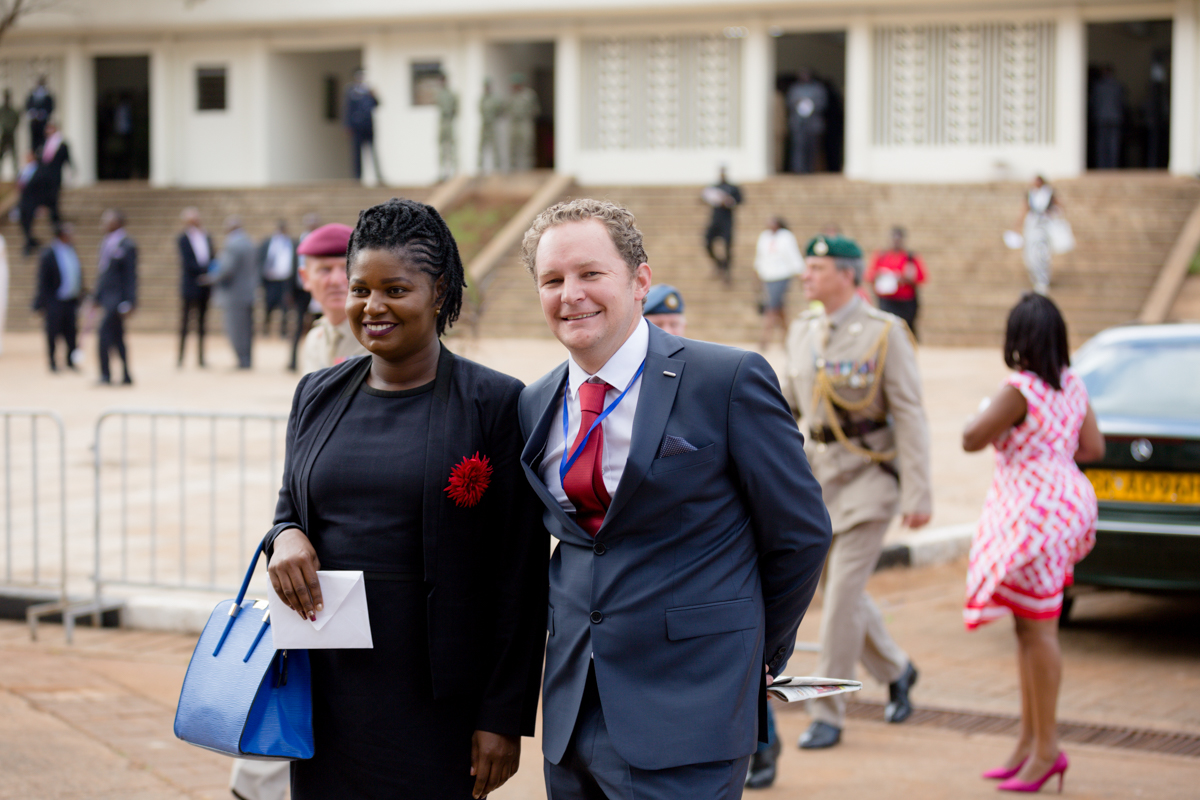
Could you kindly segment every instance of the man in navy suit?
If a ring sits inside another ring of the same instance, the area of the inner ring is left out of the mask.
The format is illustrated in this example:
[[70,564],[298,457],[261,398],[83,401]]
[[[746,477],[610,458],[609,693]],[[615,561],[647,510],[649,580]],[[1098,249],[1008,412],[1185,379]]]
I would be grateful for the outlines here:
[[802,441],[772,369],[757,353],[675,337],[642,320],[642,306],[652,275],[632,213],[617,205],[577,199],[543,211],[525,237],[522,250],[551,330],[569,351],[569,360],[524,390],[519,404],[525,474],[545,506],[543,522],[559,543],[551,559],[547,615],[548,641],[544,683],[543,753],[549,798],[739,798],[756,740],[765,737],[765,688],[791,655],[798,625],[814,593],[831,538],[829,518],[803,452]]

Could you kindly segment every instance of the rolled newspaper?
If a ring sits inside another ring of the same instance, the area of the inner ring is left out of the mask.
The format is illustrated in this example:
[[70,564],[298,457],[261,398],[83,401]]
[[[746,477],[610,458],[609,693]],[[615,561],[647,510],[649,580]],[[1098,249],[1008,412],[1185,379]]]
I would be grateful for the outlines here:
[[802,677],[778,676],[767,689],[768,695],[786,703],[796,702],[818,697],[860,691],[863,683],[857,681],[820,677]]

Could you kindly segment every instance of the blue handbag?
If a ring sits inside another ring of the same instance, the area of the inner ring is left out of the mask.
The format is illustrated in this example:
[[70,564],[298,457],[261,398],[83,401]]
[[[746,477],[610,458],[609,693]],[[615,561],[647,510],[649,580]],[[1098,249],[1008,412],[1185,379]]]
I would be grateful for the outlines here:
[[314,751],[310,668],[307,650],[274,650],[270,636],[263,641],[270,624],[270,610],[265,603],[244,598],[263,546],[259,544],[236,599],[219,602],[207,622],[194,651],[182,687],[174,724],[175,735],[185,742],[232,756],[261,760],[310,759]]

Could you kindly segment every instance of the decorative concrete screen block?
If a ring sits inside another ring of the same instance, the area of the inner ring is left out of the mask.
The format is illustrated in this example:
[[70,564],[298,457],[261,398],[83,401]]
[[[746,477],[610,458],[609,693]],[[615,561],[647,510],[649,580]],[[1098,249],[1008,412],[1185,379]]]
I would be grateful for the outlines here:
[[585,39],[582,110],[585,149],[649,149],[726,148],[738,145],[740,40],[714,36]]
[[876,145],[1046,145],[1054,143],[1053,117],[1056,25],[1052,22],[1033,22],[877,28],[874,35],[875,84],[873,138]]

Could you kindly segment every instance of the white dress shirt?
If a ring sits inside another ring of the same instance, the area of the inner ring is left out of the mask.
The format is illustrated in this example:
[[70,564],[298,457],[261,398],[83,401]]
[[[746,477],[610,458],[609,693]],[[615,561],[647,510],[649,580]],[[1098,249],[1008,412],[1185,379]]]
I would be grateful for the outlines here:
[[761,233],[757,243],[756,251],[755,268],[761,280],[765,282],[784,280],[804,272],[804,263],[797,240],[791,231],[782,228],[776,231],[765,230]]
[[201,229],[190,225],[185,231],[199,267],[206,269],[211,259],[211,254],[209,250],[207,234]]
[[[642,320],[621,347],[595,375],[610,386],[605,395],[605,409],[629,386],[628,394],[600,425],[604,435],[602,461],[602,476],[610,498],[615,495],[629,455],[635,414],[642,380],[641,376],[630,386],[630,382],[645,359],[648,351],[649,333],[648,323]],[[568,396],[569,422],[567,436],[564,441],[562,415],[563,411],[562,394],[557,395],[541,468],[541,480],[566,512],[574,513],[575,509],[563,490],[559,471],[561,461],[567,442],[574,443],[579,431],[581,419],[578,387],[592,377],[569,356],[568,361]]]
[[294,247],[291,239],[284,234],[274,234],[269,241],[268,249],[263,271],[264,279],[271,281],[280,281],[289,279],[293,273],[293,253]]

